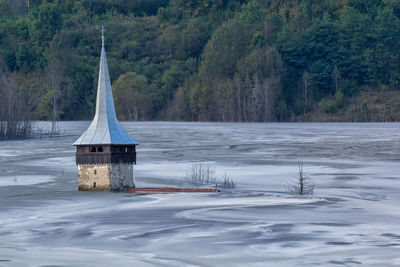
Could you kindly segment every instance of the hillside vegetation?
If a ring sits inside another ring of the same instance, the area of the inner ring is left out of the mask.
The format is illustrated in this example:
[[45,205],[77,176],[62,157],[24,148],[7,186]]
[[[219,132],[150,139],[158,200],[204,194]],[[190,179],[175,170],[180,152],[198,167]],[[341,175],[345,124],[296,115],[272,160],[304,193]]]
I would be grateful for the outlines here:
[[118,117],[123,120],[258,121],[328,121],[392,121],[399,120],[398,102],[392,99],[400,99],[400,0],[237,0],[76,0],[0,0],[0,120],[15,114],[24,118],[28,115],[33,119],[59,119],[64,120],[91,119],[94,112],[98,65],[100,53],[100,26],[104,25],[106,32],[106,48]]

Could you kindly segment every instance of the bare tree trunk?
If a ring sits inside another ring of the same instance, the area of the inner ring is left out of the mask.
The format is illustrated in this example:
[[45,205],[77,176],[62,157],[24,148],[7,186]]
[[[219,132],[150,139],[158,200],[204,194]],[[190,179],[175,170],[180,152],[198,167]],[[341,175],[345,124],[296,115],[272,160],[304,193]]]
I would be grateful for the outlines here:
[[299,163],[299,194],[302,195],[303,195],[304,191],[304,180],[303,171],[303,167],[301,163]]
[[0,104],[1,108],[0,113],[0,139],[11,139],[28,137],[31,135],[31,131],[32,123],[28,120],[30,115],[29,109],[24,104],[19,96],[17,88],[17,78],[15,73],[9,73],[5,64],[0,59]]
[[134,112],[134,120],[137,121],[138,121],[138,111],[136,106],[135,105]]
[[337,94],[339,91],[339,85],[340,73],[337,67],[335,66],[334,70],[333,71],[333,75],[335,86],[335,93]]
[[242,99],[243,97],[243,119],[246,123],[248,120],[249,114],[248,114],[249,98],[246,94],[243,94]]
[[58,132],[57,127],[57,104],[56,106],[57,100],[57,95],[58,87],[57,89],[55,85],[54,87],[53,100],[53,110],[52,121],[51,134],[56,134],[54,133]]
[[303,74],[304,90],[304,100],[306,105],[308,105],[308,94],[309,80],[309,76],[308,72],[306,72]]
[[303,73],[304,90],[304,101],[305,105],[303,109],[303,113],[305,116],[307,106],[308,104],[309,87],[309,83],[310,77],[307,71]]
[[265,101],[265,97],[264,92],[263,85],[257,76],[256,76],[253,83],[250,85],[251,105],[251,121],[262,121],[263,119],[264,112],[263,111],[267,105]]
[[229,104],[229,121],[235,121],[235,99],[234,95],[235,93],[235,89],[234,85],[232,85],[233,87],[232,89],[233,91],[230,97]]
[[273,102],[274,97],[273,94],[274,78],[271,77],[271,78],[266,79],[264,82],[264,102],[265,106],[264,113],[264,121],[268,121],[268,122],[272,121],[273,114],[273,110],[274,100]]
[[236,112],[236,120],[240,122],[242,121],[242,104],[241,91],[241,87],[240,82],[236,80],[235,82],[237,90],[236,91],[236,103],[237,107]]
[[264,116],[263,120],[264,122],[268,121],[269,113],[269,97],[270,99],[269,92],[269,85],[267,81],[265,81],[264,84]]
[[59,97],[61,94],[61,86],[62,78],[64,74],[64,65],[62,61],[63,60],[62,56],[56,46],[52,42],[50,49],[48,59],[48,65],[46,69],[46,72],[51,90],[53,91],[52,104],[52,109],[51,114],[48,115],[51,120],[51,130],[50,135],[57,135],[59,132],[58,121],[60,112],[58,107]]

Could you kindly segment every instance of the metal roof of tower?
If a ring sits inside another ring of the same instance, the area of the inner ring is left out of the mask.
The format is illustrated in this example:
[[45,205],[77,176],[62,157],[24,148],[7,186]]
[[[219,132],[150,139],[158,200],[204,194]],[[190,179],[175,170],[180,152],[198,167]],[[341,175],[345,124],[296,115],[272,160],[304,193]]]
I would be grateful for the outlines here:
[[98,84],[96,106],[96,112],[93,121],[85,132],[75,141],[73,145],[96,145],[105,144],[128,145],[138,145],[139,143],[128,134],[119,123],[116,116],[110,80],[104,44],[104,30],[102,26],[102,45],[100,62]]

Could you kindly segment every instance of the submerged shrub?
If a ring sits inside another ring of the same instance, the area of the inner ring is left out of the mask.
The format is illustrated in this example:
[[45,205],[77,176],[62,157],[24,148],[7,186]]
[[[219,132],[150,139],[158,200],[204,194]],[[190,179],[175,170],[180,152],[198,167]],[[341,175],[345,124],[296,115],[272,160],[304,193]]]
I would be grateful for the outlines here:
[[286,189],[289,194],[298,195],[308,195],[313,194],[315,186],[313,179],[305,175],[304,174],[303,170],[303,166],[301,162],[298,162],[298,177],[297,177],[292,181],[287,183],[286,188]]
[[236,186],[235,182],[225,173],[221,178],[217,177],[215,169],[215,164],[209,163],[193,163],[191,169],[187,172],[186,177],[186,183],[191,186],[197,187],[204,186],[211,186],[215,185],[216,188],[235,188]]

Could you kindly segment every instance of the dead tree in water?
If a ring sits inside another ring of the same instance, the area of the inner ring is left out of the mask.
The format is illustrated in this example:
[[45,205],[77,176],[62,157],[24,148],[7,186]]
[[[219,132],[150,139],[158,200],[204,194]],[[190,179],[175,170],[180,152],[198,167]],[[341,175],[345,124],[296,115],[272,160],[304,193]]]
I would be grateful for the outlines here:
[[193,163],[190,172],[187,173],[186,178],[186,182],[191,185],[194,186],[201,186],[205,185],[214,184],[216,183],[215,166],[216,165],[204,163]]
[[216,174],[215,168],[215,164],[207,163],[193,163],[190,172],[187,172],[186,177],[186,183],[192,186],[196,187],[207,186],[211,186],[215,185],[217,189],[218,188],[224,188],[226,189],[231,188],[235,188],[236,186],[235,182],[228,176],[226,172],[222,177],[218,178]]
[[223,181],[222,182],[219,186],[222,188],[235,188],[236,186],[235,182],[225,173],[223,177]]
[[314,188],[315,188],[315,184],[312,178],[305,176],[303,170],[303,166],[301,162],[298,162],[298,171],[299,173],[295,180],[291,182],[287,183],[286,188],[288,193],[295,195],[302,195],[313,194]]

